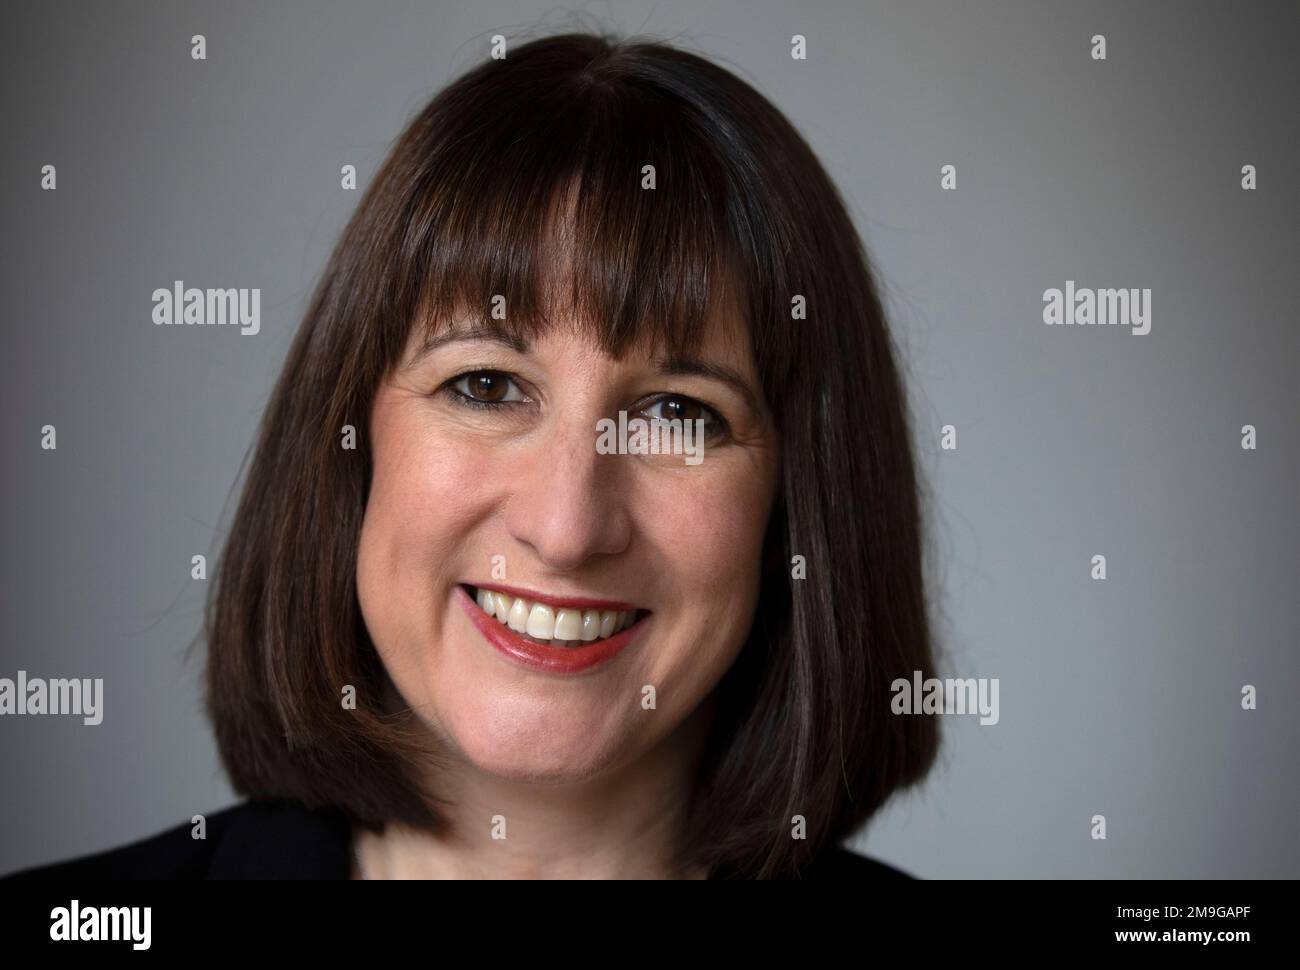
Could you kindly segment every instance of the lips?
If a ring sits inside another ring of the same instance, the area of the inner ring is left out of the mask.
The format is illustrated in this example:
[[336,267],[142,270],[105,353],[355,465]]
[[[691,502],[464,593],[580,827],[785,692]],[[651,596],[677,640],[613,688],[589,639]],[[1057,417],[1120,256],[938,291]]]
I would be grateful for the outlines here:
[[471,621],[490,644],[515,661],[531,668],[563,673],[572,673],[590,669],[613,658],[639,635],[650,613],[626,602],[585,598],[564,598],[496,584],[482,587],[459,585],[454,594]]

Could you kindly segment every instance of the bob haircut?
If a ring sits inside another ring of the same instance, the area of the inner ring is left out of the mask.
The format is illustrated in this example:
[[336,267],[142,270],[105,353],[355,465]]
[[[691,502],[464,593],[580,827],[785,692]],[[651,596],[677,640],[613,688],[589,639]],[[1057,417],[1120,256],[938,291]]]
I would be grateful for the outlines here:
[[[715,717],[686,813],[679,863],[707,867],[713,878],[796,878],[813,857],[857,832],[894,792],[924,777],[940,746],[936,717],[891,714],[891,682],[931,676],[934,658],[924,590],[920,501],[905,397],[868,258],[836,188],[804,140],[781,113],[746,82],[702,57],[655,41],[582,32],[533,39],[455,79],[412,120],[377,173],[328,262],[271,396],[206,608],[206,706],[230,781],[239,794],[336,809],[373,831],[392,821],[437,833],[447,824],[428,781],[429,735],[394,690],[364,624],[355,590],[358,543],[373,466],[365,432],[376,390],[419,325],[433,335],[464,307],[487,326],[530,337],[552,324],[547,311],[559,305],[615,358],[644,344],[686,351],[698,345],[708,308],[720,289],[734,286],[780,443],[779,486],[765,536],[760,603],[744,649],[717,687]],[[571,264],[567,304],[547,284],[553,213],[560,211]],[[508,321],[488,318],[493,294],[507,297]],[[346,425],[361,429],[355,449],[339,445]],[[804,839],[790,837],[795,815],[805,819]],[[355,710],[340,704],[347,685],[356,689]],[[655,187],[643,186],[646,164],[655,166]],[[806,299],[806,319],[791,311]]]

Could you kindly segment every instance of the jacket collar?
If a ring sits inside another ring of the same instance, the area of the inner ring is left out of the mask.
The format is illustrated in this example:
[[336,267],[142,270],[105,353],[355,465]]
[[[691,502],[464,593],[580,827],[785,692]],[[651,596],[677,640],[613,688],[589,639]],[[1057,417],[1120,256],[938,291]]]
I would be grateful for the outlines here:
[[344,813],[330,809],[308,809],[298,803],[286,802],[247,802],[236,810],[225,827],[214,850],[205,879],[348,879],[351,869],[350,855],[351,825]]

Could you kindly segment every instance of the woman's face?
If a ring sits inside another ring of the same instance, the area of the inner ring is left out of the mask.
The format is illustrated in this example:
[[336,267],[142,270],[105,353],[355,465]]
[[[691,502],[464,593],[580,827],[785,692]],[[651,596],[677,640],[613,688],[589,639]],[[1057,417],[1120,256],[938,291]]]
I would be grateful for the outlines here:
[[[518,780],[577,780],[631,762],[665,739],[695,711],[734,661],[751,627],[759,590],[762,544],[777,480],[777,446],[740,320],[718,314],[697,356],[678,368],[634,351],[620,361],[604,355],[589,338],[557,326],[526,348],[471,332],[467,323],[429,350],[414,335],[402,362],[377,392],[371,422],[373,477],[359,545],[358,594],[366,626],[399,693],[450,752],[491,774]],[[702,460],[679,454],[602,453],[597,421],[618,418],[620,409],[631,419],[706,418]],[[480,606],[472,588],[493,590]]]

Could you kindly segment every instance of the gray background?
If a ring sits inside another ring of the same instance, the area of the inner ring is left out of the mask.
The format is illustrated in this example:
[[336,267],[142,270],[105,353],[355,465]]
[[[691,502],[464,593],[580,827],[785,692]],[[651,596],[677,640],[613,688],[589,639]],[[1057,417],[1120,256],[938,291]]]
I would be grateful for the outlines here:
[[[490,35],[573,25],[567,11],[586,10],[587,24],[674,40],[721,60],[774,101],[804,133],[842,190],[880,270],[912,391],[923,471],[934,491],[935,604],[950,676],[1000,678],[1000,724],[947,716],[943,760],[923,789],[894,801],[856,846],[924,877],[1299,877],[1296,694],[1299,565],[1295,276],[1300,259],[1297,188],[1297,7],[1290,3],[648,3],[574,4],[452,3],[9,4],[0,47],[4,235],[0,432],[4,445],[0,676],[105,677],[105,722],[93,729],[70,717],[0,718],[0,872],[116,845],[234,803],[200,709],[198,654],[186,665],[182,651],[199,629],[203,587],[189,578],[190,556],[218,554],[228,496],[307,298],[360,193],[340,190],[339,167],[355,163],[363,189],[406,121],[444,84],[485,57]],[[192,285],[262,288],[262,332],[152,325],[150,292],[178,278]],[[1045,327],[1041,292],[1068,279],[1093,287],[1152,287],[1153,329]],[[939,191],[939,167],[957,165],[958,191]],[[39,190],[40,166],[58,165],[58,191]],[[808,36],[808,61],[789,58],[790,34]],[[938,428],[957,426],[958,451],[938,449]],[[1108,556],[1108,581],[1088,578],[1092,554]],[[57,425],[58,451],[40,450],[39,428]],[[1241,711],[1239,689],[1257,685],[1259,710]],[[1108,60],[1089,59],[1092,34],[1107,35]],[[1089,839],[1089,818],[1107,815],[1108,840]],[[193,33],[207,35],[208,60],[189,59]],[[1240,167],[1257,165],[1259,189],[1241,191]],[[1239,428],[1258,427],[1258,451],[1239,448]]]

